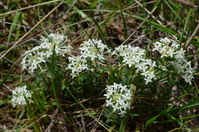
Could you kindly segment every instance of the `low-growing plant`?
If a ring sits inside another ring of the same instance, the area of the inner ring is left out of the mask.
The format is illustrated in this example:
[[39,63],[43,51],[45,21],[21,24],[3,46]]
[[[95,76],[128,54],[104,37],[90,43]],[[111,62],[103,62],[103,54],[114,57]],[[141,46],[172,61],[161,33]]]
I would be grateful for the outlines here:
[[[80,109],[85,110],[89,117],[93,118],[106,129],[110,131],[127,131],[127,126],[130,120],[136,120],[143,117],[147,114],[153,118],[147,118],[145,126],[149,126],[155,123],[162,122],[161,117],[168,121],[177,121],[180,125],[180,120],[175,117],[175,113],[187,108],[198,106],[198,103],[191,103],[186,107],[175,107],[171,103],[170,99],[172,96],[172,89],[180,84],[188,86],[187,88],[192,86],[194,77],[194,71],[191,65],[191,61],[187,60],[185,51],[176,38],[165,37],[155,41],[151,44],[148,49],[133,46],[129,44],[123,44],[117,47],[111,48],[102,42],[102,40],[94,39],[85,40],[79,47],[73,47],[65,35],[57,33],[53,33],[41,38],[38,45],[27,51],[23,55],[21,63],[23,72],[23,75],[28,75],[34,78],[29,82],[22,82],[23,86],[17,88],[13,92],[11,101],[14,106],[18,105],[21,108],[26,108],[28,118],[36,117],[34,115],[47,113],[50,109],[57,108],[64,114],[67,122],[72,122],[68,114],[63,112],[68,108],[64,107],[65,101],[75,101],[80,105]],[[96,119],[95,115],[100,113],[93,113],[88,110],[89,104],[82,105],[81,99],[90,98],[95,102],[95,98],[103,97],[101,102],[92,104],[93,107],[103,107],[102,112],[103,118]],[[140,101],[139,98],[145,98],[154,107],[147,105],[147,101]],[[40,131],[39,123],[35,123],[34,130]],[[154,100],[161,100],[159,103]],[[181,127],[186,127],[183,123]],[[44,120],[49,123],[47,119]]]

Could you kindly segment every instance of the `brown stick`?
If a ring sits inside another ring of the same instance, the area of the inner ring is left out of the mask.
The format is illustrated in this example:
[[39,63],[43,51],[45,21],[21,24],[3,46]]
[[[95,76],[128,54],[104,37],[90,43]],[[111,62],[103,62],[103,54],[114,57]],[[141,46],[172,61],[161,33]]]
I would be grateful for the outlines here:
[[45,131],[46,132],[51,132],[52,129],[55,123],[57,115],[58,115],[59,111],[59,109],[57,107],[54,113],[51,121],[49,125]]
[[198,6],[195,5],[183,0],[172,0],[175,1],[188,6],[193,8],[197,8]]
[[199,22],[198,24],[190,37],[186,43],[186,46],[188,46],[188,45],[191,41],[195,35],[199,30]]

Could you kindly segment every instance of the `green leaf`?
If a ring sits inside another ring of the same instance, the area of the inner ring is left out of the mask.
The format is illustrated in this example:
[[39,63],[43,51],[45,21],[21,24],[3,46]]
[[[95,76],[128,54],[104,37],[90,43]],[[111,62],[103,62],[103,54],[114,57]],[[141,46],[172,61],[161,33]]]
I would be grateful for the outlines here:
[[168,108],[164,110],[159,114],[153,117],[146,121],[146,125],[151,125],[149,124],[157,123],[157,121],[155,121],[156,119],[162,115],[163,115],[169,111],[169,110],[173,108],[173,106],[169,106]]
[[189,108],[190,108],[194,107],[199,106],[199,102],[195,102],[197,103],[190,103],[180,107],[175,108],[169,111],[170,112],[176,112],[174,113],[180,112]]
[[16,24],[17,24],[21,15],[21,13],[19,12],[17,12],[14,18],[13,23],[12,23],[10,28],[7,42],[10,42],[12,33],[13,33],[16,28]]

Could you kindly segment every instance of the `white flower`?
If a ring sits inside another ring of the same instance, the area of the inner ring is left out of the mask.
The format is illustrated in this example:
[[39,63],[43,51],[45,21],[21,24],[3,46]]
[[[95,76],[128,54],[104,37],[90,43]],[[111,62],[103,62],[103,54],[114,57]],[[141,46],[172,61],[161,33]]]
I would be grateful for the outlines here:
[[192,67],[191,66],[191,61],[187,61],[187,59],[185,57],[185,52],[182,47],[180,50],[176,51],[176,53],[174,57],[175,58],[175,62],[173,63],[172,63],[174,67],[178,70],[178,73],[181,73],[183,78],[184,78],[185,81],[191,85],[191,82],[194,77],[193,76],[194,71]]
[[145,55],[145,50],[142,49],[138,47],[134,47],[130,45],[119,45],[121,46],[117,47],[113,53],[113,55],[118,55],[122,57],[123,59],[123,63],[124,65],[128,65],[130,67],[133,65],[135,65],[139,63],[143,60],[143,58]]
[[166,36],[165,38],[161,38],[159,42],[156,42],[152,45],[154,45],[154,47],[153,51],[157,51],[161,54],[161,58],[166,57],[173,57],[175,55],[175,51],[179,48],[179,45],[175,40],[167,38]]
[[106,105],[107,107],[111,107],[113,108],[113,112],[117,112],[120,116],[124,116],[125,115],[127,110],[130,109],[132,93],[132,89],[128,89],[126,85],[122,86],[124,85],[114,83],[113,85],[110,85],[106,87],[106,94],[103,95],[106,97]]
[[51,33],[48,37],[43,37],[42,36],[40,45],[35,47],[30,50],[25,52],[24,56],[21,63],[22,64],[22,68],[23,70],[26,69],[29,73],[33,73],[39,66],[41,69],[41,63],[45,63],[48,58],[53,55],[53,51],[54,51],[56,55],[60,56],[64,56],[65,54],[70,52],[70,46],[66,46],[62,44],[68,40],[63,36],[65,35],[57,34],[59,33],[55,34]]
[[58,33],[56,34],[52,33],[47,36],[49,37],[42,37],[40,46],[38,46],[42,49],[46,50],[47,53],[46,54],[52,55],[53,53],[53,49],[57,55],[59,55],[63,56],[67,53],[69,52],[70,48],[69,46],[64,46],[63,43],[67,41],[67,37],[63,36],[65,35],[59,34]]
[[81,55],[85,58],[90,58],[93,62],[95,59],[99,59],[97,60],[101,61],[105,60],[104,55],[106,52],[110,52],[109,51],[108,47],[104,44],[103,44],[101,40],[91,39],[87,40],[89,41],[84,41],[81,45],[79,49],[80,49],[80,51]]
[[31,98],[32,98],[31,92],[26,89],[26,85],[23,86],[14,88],[16,89],[12,91],[12,96],[11,103],[12,101],[12,106],[15,107],[18,105],[26,105],[26,99],[30,102],[32,102]]
[[154,62],[150,59],[143,59],[140,63],[136,65],[137,70],[140,71],[142,76],[144,76],[145,84],[148,84],[149,82],[153,82],[151,81],[156,79],[155,71],[156,63]]
[[145,83],[148,84],[150,81],[151,83],[153,79],[156,79],[154,67],[155,69],[156,65],[152,60],[148,59],[146,59],[145,52],[145,50],[138,47],[134,47],[130,45],[119,45],[121,46],[117,47],[113,53],[113,55],[118,55],[122,57],[123,59],[123,63],[124,65],[128,65],[129,67],[134,66],[137,68],[137,72],[141,72],[141,75],[144,76]]
[[87,62],[85,58],[81,56],[71,56],[73,57],[68,57],[69,61],[68,68],[69,69],[73,72],[71,74],[73,78],[75,77],[81,72],[85,70],[88,70]]
[[174,58],[174,61],[170,61],[168,62],[174,66],[177,70],[177,72],[181,74],[185,81],[191,84],[191,80],[195,77],[193,77],[193,72],[194,72],[191,66],[191,62],[188,62],[185,57],[185,52],[182,47],[181,49],[179,46],[180,46],[177,42],[177,41],[170,39],[166,37],[165,38],[161,38],[159,42],[155,42],[154,44],[155,48],[152,50],[154,51],[156,50],[157,51],[161,54],[161,58],[164,57],[169,57]]
[[176,50],[174,58],[177,60],[185,60],[185,50],[184,52],[183,48],[179,48],[181,49],[177,51]]
[[40,64],[41,63],[43,62],[44,64],[46,61],[46,54],[44,52],[40,52],[34,51],[36,52],[26,52],[24,58],[23,58],[21,63],[22,65],[22,69],[25,69],[29,71],[27,72],[33,73],[37,68]]
[[167,67],[164,65],[160,65],[157,67],[164,71],[168,71]]
[[179,59],[174,61],[170,61],[171,64],[177,69],[178,73],[180,73],[186,82],[190,84],[191,85],[192,83],[191,82],[194,77],[193,76],[194,71],[191,66],[191,62],[186,60],[185,58],[181,58],[183,59]]
[[59,44],[67,40],[67,39],[64,35],[57,33],[56,34],[52,33],[48,35],[48,41],[49,39],[54,43],[55,43]]

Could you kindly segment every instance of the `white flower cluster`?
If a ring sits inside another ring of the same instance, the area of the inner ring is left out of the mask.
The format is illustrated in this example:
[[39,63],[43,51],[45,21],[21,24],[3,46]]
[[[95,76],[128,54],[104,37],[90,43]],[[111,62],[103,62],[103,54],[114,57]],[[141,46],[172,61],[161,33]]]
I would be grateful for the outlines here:
[[69,60],[69,62],[68,69],[72,70],[72,74],[71,72],[72,78],[76,77],[79,73],[85,70],[88,70],[87,62],[86,59],[81,56],[73,56],[68,58]]
[[55,34],[51,33],[48,37],[42,37],[40,45],[35,47],[30,50],[25,52],[24,56],[21,63],[22,64],[22,68],[24,71],[24,69],[28,70],[29,73],[33,73],[39,66],[41,69],[40,64],[46,62],[47,59],[55,52],[56,55],[63,56],[70,51],[70,47],[69,46],[65,46],[63,45],[65,41],[67,41],[64,35],[58,34],[59,33]]
[[191,80],[194,78],[193,75],[194,70],[193,70],[191,66],[191,62],[186,60],[185,55],[184,56],[185,50],[184,52],[183,48],[180,48],[178,43],[174,40],[170,39],[166,37],[165,38],[161,38],[159,42],[155,42],[154,45],[155,48],[152,50],[156,51],[155,50],[159,52],[161,54],[161,58],[165,57],[169,57],[174,58],[174,61],[169,61],[170,65],[171,64],[177,69],[178,73],[182,74],[182,76],[185,80],[187,83],[191,84]]
[[166,36],[165,38],[161,38],[160,41],[154,43],[154,47],[153,51],[157,51],[161,54],[161,58],[166,57],[174,57],[175,53],[176,55],[176,50],[180,49],[179,48],[179,45],[175,40],[167,38]]
[[80,51],[81,55],[85,58],[90,58],[93,62],[95,59],[99,59],[97,60],[101,61],[105,60],[104,55],[106,52],[104,51],[109,51],[108,47],[104,44],[103,44],[101,40],[91,39],[87,40],[89,41],[84,41],[81,45],[79,49],[80,49]]
[[132,90],[133,89],[128,89],[126,85],[124,85],[124,86],[120,84],[115,83],[112,85],[110,85],[106,87],[106,94],[103,95],[106,97],[106,106],[109,107],[113,108],[113,112],[117,112],[120,116],[124,116],[126,113],[128,109],[130,109],[131,104]]
[[183,77],[185,81],[191,85],[191,82],[194,77],[193,76],[194,71],[192,67],[191,66],[191,61],[187,61],[184,54],[185,51],[181,48],[178,52],[177,50],[175,57],[174,55],[175,61],[170,61],[171,64],[177,69],[178,73],[182,74],[182,78]]
[[18,105],[26,105],[26,99],[30,102],[32,102],[31,97],[32,99],[32,95],[31,92],[26,89],[26,85],[23,86],[14,88],[16,89],[12,91],[12,96],[11,103],[12,101],[12,106],[15,107]]
[[143,59],[140,63],[136,65],[137,70],[140,71],[142,76],[144,76],[145,84],[149,84],[147,83],[151,82],[156,79],[155,71],[156,63],[154,62],[150,59]]
[[101,40],[91,39],[87,40],[89,41],[84,41],[80,46],[80,55],[78,56],[73,56],[68,58],[69,60],[69,64],[67,68],[71,70],[72,72],[71,74],[73,78],[75,77],[81,72],[85,70],[88,70],[87,59],[90,58],[91,60],[92,61],[97,60],[101,61],[105,60],[104,55],[109,52],[109,51],[108,47],[104,44],[103,44]]
[[141,72],[141,75],[144,76],[145,82],[147,85],[150,81],[151,83],[153,79],[156,79],[155,72],[154,68],[156,67],[156,63],[154,62],[150,59],[146,59],[145,54],[145,50],[138,47],[134,47],[130,45],[119,45],[121,46],[117,47],[113,53],[114,54],[121,56],[123,59],[123,63],[124,65],[128,65],[129,67],[133,66],[138,70],[136,71]]
[[190,84],[191,86],[192,83],[191,82],[194,77],[193,76],[193,70],[191,66],[191,62],[189,60],[189,62],[186,60],[175,60],[177,61],[170,62],[178,71],[178,73],[182,74],[182,76],[186,82]]
[[67,42],[67,37],[62,34],[57,33],[57,34],[52,33],[47,36],[49,37],[42,37],[40,46],[38,47],[42,47],[40,48],[47,50],[46,53],[47,54],[51,56],[53,54],[53,50],[54,51],[56,55],[65,56],[65,54],[69,52],[70,51],[70,47],[69,45],[67,46],[64,45],[64,42]]
[[130,68],[132,65],[136,65],[138,64],[142,61],[144,56],[145,56],[145,50],[142,49],[138,47],[133,47],[130,45],[119,45],[121,46],[117,47],[113,53],[114,54],[118,55],[122,57],[123,57],[123,61],[124,65],[128,65]]

